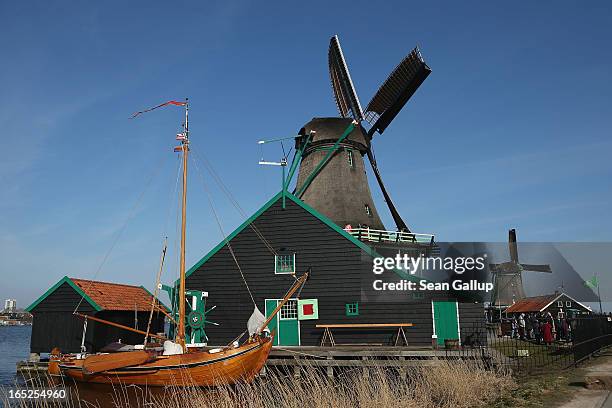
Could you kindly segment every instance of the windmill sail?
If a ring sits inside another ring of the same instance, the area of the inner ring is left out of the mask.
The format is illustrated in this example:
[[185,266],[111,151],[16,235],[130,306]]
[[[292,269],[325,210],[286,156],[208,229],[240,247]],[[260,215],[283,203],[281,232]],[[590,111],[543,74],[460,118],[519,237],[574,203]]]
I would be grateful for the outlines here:
[[363,120],[363,114],[360,102],[356,92],[346,63],[343,54],[338,37],[336,34],[330,41],[328,54],[329,72],[335,99],[339,112],[342,117],[351,117],[359,121]]
[[369,103],[366,109],[365,119],[372,125],[369,133],[371,137],[375,131],[382,134],[386,128],[416,91],[431,72],[431,70],[424,61],[418,48],[414,48],[398,65],[381,86]]
[[510,229],[509,232],[509,239],[508,241],[510,258],[512,262],[516,263],[520,262],[518,260],[518,250],[517,245],[516,230],[514,229]]
[[552,270],[549,264],[542,265],[524,264],[520,264],[523,269],[523,270],[527,271],[540,272],[548,273],[552,273]]

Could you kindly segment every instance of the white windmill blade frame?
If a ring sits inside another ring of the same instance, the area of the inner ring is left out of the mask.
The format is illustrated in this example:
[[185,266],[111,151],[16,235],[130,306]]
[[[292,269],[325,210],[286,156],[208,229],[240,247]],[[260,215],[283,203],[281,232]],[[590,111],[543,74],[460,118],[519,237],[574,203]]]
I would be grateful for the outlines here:
[[350,116],[359,121],[363,120],[364,116],[363,110],[345,59],[338,35],[334,35],[330,40],[328,55],[329,72],[335,99],[341,116],[346,117]]

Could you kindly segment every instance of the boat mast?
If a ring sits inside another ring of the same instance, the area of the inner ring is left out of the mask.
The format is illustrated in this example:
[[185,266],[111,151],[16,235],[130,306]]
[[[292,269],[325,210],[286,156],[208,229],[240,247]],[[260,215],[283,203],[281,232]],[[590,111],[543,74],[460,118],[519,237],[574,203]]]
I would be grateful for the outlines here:
[[186,98],[185,107],[184,137],[181,142],[183,157],[182,194],[181,236],[180,257],[180,273],[179,296],[179,311],[178,328],[176,338],[176,342],[181,345],[184,351],[186,351],[185,338],[185,281],[186,277],[185,264],[186,225],[187,185],[187,173],[189,136],[188,119],[188,100]]

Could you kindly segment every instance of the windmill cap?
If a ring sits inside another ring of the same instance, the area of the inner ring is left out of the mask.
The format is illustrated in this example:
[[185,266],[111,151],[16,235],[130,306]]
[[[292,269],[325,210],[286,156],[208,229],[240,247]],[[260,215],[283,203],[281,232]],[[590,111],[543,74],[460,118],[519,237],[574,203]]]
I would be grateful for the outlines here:
[[[314,118],[304,125],[298,133],[303,136],[310,134],[311,130],[315,132],[311,137],[309,148],[313,148],[323,144],[333,143],[339,139],[345,131],[353,122],[352,118],[327,117],[325,118]],[[367,149],[367,135],[363,127],[358,124],[353,130],[341,143],[347,145],[351,145],[359,150],[364,154]],[[297,144],[300,144],[300,138],[298,138]]]

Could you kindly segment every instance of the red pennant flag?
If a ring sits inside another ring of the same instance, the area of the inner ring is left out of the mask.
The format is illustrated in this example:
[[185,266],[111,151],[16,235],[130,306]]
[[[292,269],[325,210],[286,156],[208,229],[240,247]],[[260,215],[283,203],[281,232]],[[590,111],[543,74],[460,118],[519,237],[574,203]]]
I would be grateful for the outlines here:
[[129,118],[132,119],[144,113],[166,106],[170,105],[181,106],[186,106],[187,103],[178,101],[171,100],[151,108],[136,112]]

